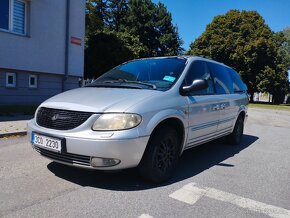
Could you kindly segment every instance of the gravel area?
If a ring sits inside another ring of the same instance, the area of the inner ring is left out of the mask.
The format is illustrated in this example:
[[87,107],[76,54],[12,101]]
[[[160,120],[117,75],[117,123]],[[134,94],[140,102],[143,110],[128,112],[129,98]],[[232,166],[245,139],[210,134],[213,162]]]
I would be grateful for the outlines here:
[[33,117],[31,116],[19,116],[7,117],[1,116],[0,119],[0,136],[3,135],[15,133],[15,134],[24,132],[27,130],[26,127],[28,120],[29,120]]

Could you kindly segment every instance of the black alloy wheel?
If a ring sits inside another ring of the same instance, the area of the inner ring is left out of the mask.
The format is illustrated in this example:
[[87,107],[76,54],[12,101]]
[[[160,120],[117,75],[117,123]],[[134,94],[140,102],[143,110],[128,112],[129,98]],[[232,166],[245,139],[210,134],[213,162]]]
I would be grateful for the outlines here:
[[244,127],[244,120],[243,116],[239,116],[237,120],[233,131],[227,138],[228,142],[233,145],[239,145],[241,143],[243,135]]
[[169,126],[163,126],[155,130],[151,136],[147,145],[147,147],[140,163],[138,167],[140,172],[141,176],[148,180],[152,182],[159,183],[163,182],[169,179],[173,174],[177,166],[180,152],[180,143],[181,141],[176,131],[173,127]]

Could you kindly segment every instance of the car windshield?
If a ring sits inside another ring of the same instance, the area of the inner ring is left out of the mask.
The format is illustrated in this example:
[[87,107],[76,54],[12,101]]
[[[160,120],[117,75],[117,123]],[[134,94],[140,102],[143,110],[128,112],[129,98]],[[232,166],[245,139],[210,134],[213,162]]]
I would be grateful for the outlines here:
[[165,91],[171,88],[177,80],[181,74],[185,67],[186,63],[186,59],[181,57],[173,57],[171,58],[159,58],[143,59],[131,61],[118,66],[109,71],[97,79],[91,84],[87,85],[91,87],[96,86],[108,87],[137,88],[142,88],[155,89]]

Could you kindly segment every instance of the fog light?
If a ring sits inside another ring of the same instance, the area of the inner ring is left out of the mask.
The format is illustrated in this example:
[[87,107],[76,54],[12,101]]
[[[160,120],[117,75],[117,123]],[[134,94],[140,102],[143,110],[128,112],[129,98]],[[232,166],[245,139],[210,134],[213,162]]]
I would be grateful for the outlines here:
[[96,167],[105,167],[114,166],[120,163],[121,161],[117,159],[105,158],[92,157],[91,160],[91,166]]

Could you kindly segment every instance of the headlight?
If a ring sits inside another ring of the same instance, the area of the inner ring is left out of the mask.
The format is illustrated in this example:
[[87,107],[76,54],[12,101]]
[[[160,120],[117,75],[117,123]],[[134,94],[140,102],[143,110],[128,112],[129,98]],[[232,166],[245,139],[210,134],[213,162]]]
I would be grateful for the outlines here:
[[92,128],[93,130],[100,131],[120,130],[130,129],[139,125],[142,119],[140,115],[134,114],[103,114],[96,120]]

